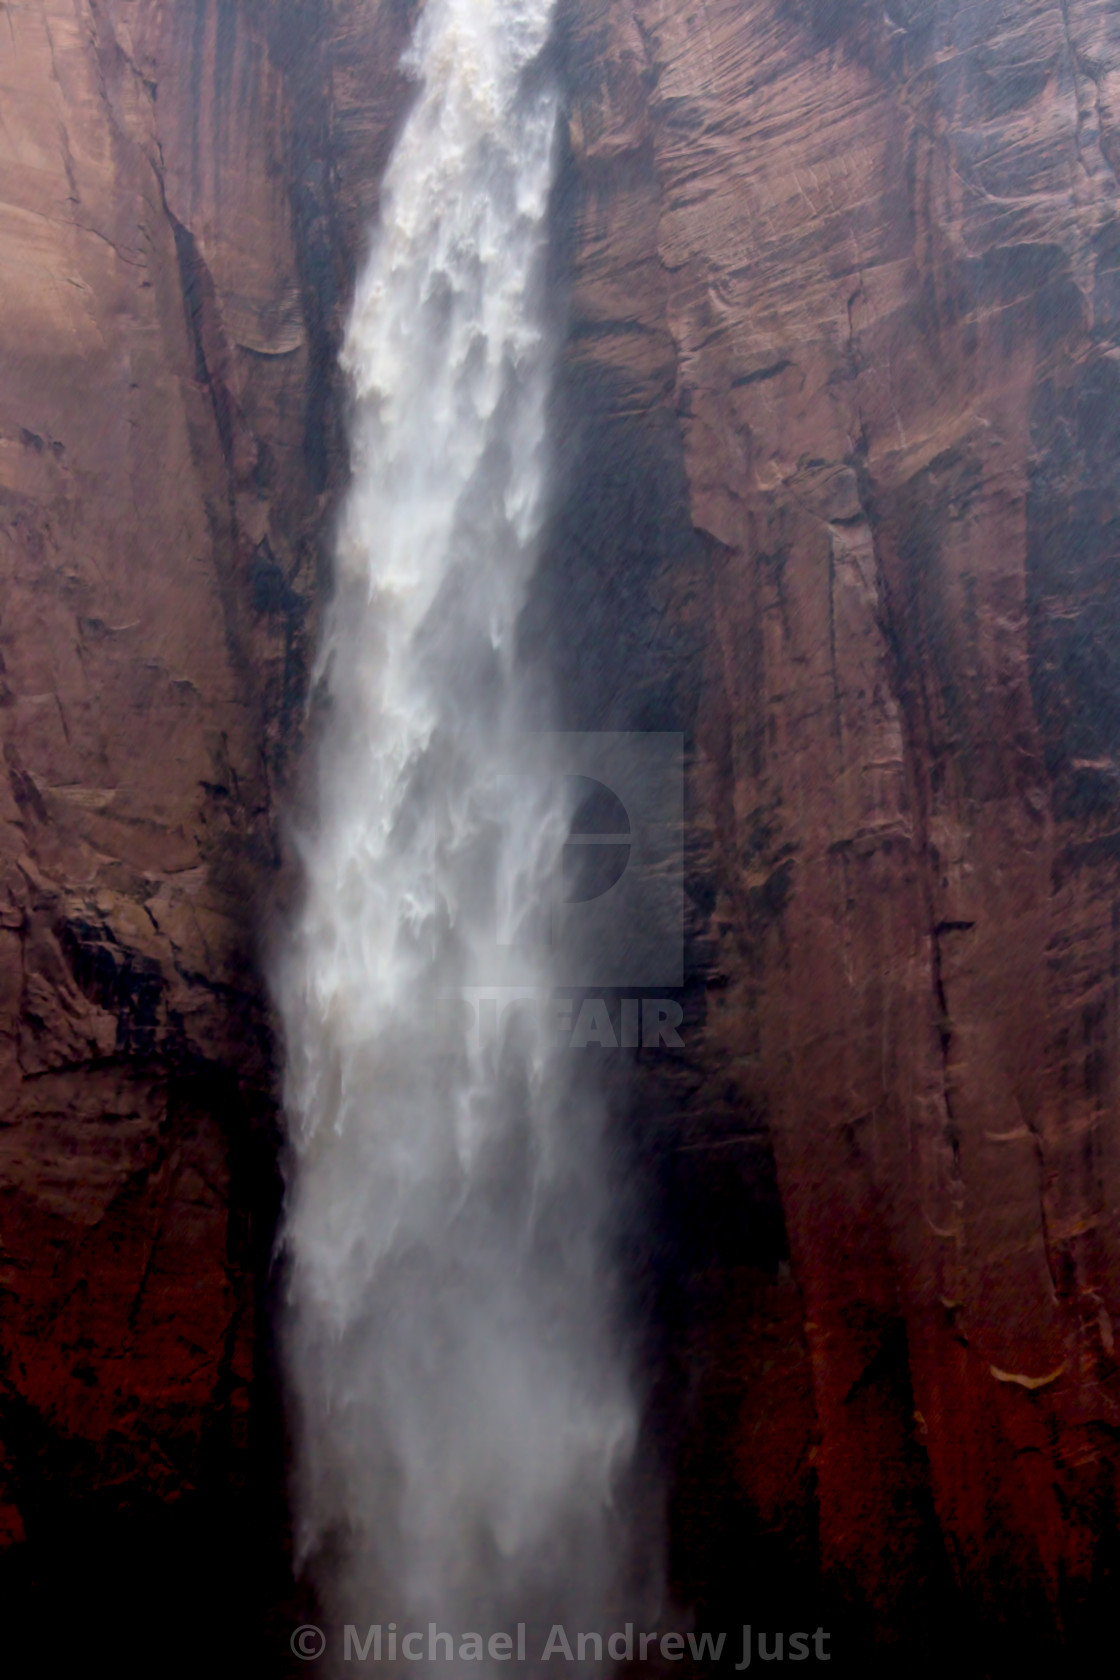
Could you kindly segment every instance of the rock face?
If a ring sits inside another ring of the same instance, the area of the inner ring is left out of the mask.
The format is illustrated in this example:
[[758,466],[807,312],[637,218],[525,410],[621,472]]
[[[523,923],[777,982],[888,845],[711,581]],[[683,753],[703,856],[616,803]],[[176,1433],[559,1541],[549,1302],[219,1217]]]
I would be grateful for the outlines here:
[[[31,1543],[32,1556],[87,1542],[86,1577],[117,1518],[166,1506],[212,1513],[196,1525],[214,1546],[275,1432],[273,1406],[260,1393],[262,1302],[278,1196],[273,1058],[257,958],[263,905],[277,866],[277,794],[306,700],[306,656],[323,566],[325,516],[342,470],[333,337],[403,88],[396,70],[407,15],[398,7],[186,0],[47,0],[0,16],[0,362],[0,718],[5,770],[0,780],[0,1242],[0,1540]],[[282,1499],[279,1451],[266,1471]]]
[[[764,1569],[864,1610],[883,1638],[932,1625],[947,1607],[1069,1637],[1108,1583],[1117,1557],[1120,985],[1120,220],[1120,16],[1102,0],[562,0],[559,57],[570,91],[569,141],[556,204],[557,282],[568,302],[556,511],[526,633],[554,658],[574,728],[685,728],[690,738],[690,1021],[684,1057],[643,1067],[633,1134],[652,1162],[667,1356],[665,1441],[675,1457],[675,1575],[680,1593],[716,1607],[744,1594],[721,1551],[730,1535]],[[43,0],[0,17],[0,567],[0,945],[0,1266],[0,1529],[44,1545],[67,1511],[226,1500],[276,1441],[261,1306],[276,1199],[273,1055],[257,957],[264,907],[281,873],[278,812],[291,785],[333,503],[345,469],[333,351],[405,87],[396,67],[414,7],[388,0]]]
[[[696,1015],[684,1131],[726,1174],[766,1136],[772,1147],[793,1275],[732,1267],[712,1376],[740,1494],[763,1532],[811,1534],[823,1568],[888,1628],[951,1580],[970,1603],[1028,1626],[1069,1629],[1114,1562],[1117,1459],[1117,744],[1117,449],[1120,27],[1114,10],[1091,0],[892,0],[892,5],[588,0],[568,7],[577,205],[571,375],[588,420],[679,471],[687,500],[676,555],[642,529],[619,564],[646,568],[660,636],[704,661],[682,703],[694,732],[693,807]],[[615,703],[642,717],[648,640]]]

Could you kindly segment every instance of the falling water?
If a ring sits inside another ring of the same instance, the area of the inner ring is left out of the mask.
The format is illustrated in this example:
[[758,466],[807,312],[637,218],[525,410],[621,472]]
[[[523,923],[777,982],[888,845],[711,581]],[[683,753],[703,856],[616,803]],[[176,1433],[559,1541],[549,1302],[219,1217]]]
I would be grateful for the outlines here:
[[[549,991],[548,939],[533,934],[567,829],[549,778],[509,775],[524,700],[513,645],[542,522],[550,355],[542,308],[546,213],[554,167],[558,98],[543,64],[554,0],[426,0],[408,58],[419,88],[384,182],[382,219],[353,310],[344,355],[354,392],[353,483],[340,534],[336,588],[319,667],[330,711],[319,753],[318,820],[303,846],[307,894],[280,970],[292,1160],[286,1230],[289,1280],[285,1354],[297,1428],[297,1540],[340,1620],[486,1632],[567,1621],[593,1628],[618,1613],[625,1547],[618,1492],[634,1450],[635,1410],[608,1254],[602,1104],[532,1020],[517,1015],[494,1042],[472,1031],[471,988],[494,983],[498,958],[519,953],[518,981]],[[537,771],[548,771],[547,736],[534,749]]]

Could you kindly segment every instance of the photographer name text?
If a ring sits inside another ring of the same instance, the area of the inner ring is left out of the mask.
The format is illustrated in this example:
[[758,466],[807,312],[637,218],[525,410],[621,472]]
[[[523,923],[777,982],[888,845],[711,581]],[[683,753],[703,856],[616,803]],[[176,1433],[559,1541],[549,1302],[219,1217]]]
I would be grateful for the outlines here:
[[[540,1662],[620,1663],[685,1660],[732,1664],[735,1672],[744,1672],[756,1662],[831,1660],[829,1632],[819,1626],[813,1631],[763,1631],[745,1623],[737,1637],[722,1633],[637,1631],[631,1622],[606,1636],[600,1632],[571,1632],[562,1625],[553,1625],[535,1659]],[[402,1630],[392,1623],[369,1625],[363,1630],[350,1623],[343,1630],[343,1661],[359,1663],[446,1663],[523,1662],[531,1659],[526,1624],[518,1624],[515,1632],[451,1634],[432,1623],[425,1629]],[[324,1655],[329,1641],[321,1629],[306,1625],[292,1636],[292,1649],[302,1660],[315,1660]]]

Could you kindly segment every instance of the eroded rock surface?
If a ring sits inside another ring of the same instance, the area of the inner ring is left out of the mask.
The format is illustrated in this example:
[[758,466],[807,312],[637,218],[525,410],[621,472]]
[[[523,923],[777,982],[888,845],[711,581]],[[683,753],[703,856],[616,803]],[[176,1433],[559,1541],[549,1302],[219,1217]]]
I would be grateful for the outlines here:
[[[1117,797],[1117,187],[1120,20],[1093,0],[899,0],[889,5],[588,0],[568,7],[577,251],[569,382],[597,405],[593,422],[640,451],[672,424],[701,553],[651,567],[660,634],[702,651],[703,674],[683,699],[694,731],[692,843],[698,848],[692,1065],[678,1077],[688,1139],[724,1177],[770,1139],[802,1312],[791,1328],[784,1273],[767,1286],[745,1266],[712,1368],[750,1371],[735,1423],[739,1488],[762,1528],[812,1531],[824,1569],[890,1627],[944,1570],[976,1601],[1028,1625],[1073,1625],[1076,1604],[1111,1568],[1117,1468]],[[759,1446],[759,1421],[784,1409],[803,1440]],[[811,1407],[788,1402],[799,1346],[811,1372]],[[755,1344],[781,1327],[781,1356],[759,1363]],[[642,715],[617,678],[616,714]]]
[[306,661],[323,571],[323,524],[344,467],[333,361],[339,316],[405,87],[396,71],[407,15],[401,8],[163,0],[40,0],[0,7],[0,731],[5,759],[0,784],[0,1281],[0,1539],[47,1538],[68,1501],[177,1501],[208,1486],[218,1495],[245,1476],[259,1326],[257,1288],[267,1266],[276,1196],[273,1060],[257,958],[261,913],[278,860],[277,805],[306,701]]

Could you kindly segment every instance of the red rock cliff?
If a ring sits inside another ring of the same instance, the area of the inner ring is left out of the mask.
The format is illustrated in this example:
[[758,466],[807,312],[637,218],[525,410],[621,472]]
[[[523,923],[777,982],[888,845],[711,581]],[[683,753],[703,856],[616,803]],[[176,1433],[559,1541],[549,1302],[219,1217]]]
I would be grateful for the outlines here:
[[[283,1489],[259,1329],[277,1192],[272,1056],[256,951],[261,911],[277,861],[277,792],[305,703],[305,661],[324,564],[324,518],[343,466],[333,370],[335,332],[403,88],[395,71],[407,18],[395,7],[188,0],[45,0],[0,14],[0,727],[5,762],[0,784],[0,1538],[90,1576],[117,1520],[168,1509],[196,1511],[197,1551],[226,1545],[225,1526],[255,1469]],[[144,1593],[116,1582],[122,1631]]]
[[594,0],[571,7],[574,163],[580,179],[571,377],[614,431],[641,431],[679,464],[695,543],[687,562],[649,567],[661,632],[704,659],[695,693],[693,786],[700,1050],[694,1059],[685,1131],[726,1173],[770,1141],[793,1273],[735,1269],[725,1291],[717,1377],[725,1456],[762,1533],[814,1528],[822,1566],[889,1626],[942,1569],[971,1599],[1027,1625],[1074,1625],[1078,1605],[1112,1568],[1117,1466],[1117,839],[1118,817],[1117,508],[1120,27],[1113,10],[1092,0],[906,0],[888,5]]
[[[665,1202],[683,1233],[666,1294],[671,1366],[701,1374],[676,1420],[675,1571],[681,1592],[710,1598],[719,1531],[863,1606],[884,1635],[952,1603],[1068,1632],[1115,1562],[1119,1411],[1113,1327],[1120,1310],[1118,1063],[1120,252],[1117,193],[1120,20],[1099,0],[564,0],[559,54],[571,93],[568,151],[557,201],[557,269],[571,304],[557,415],[562,475],[531,626],[566,673],[575,724],[690,731],[690,1028],[686,1058],[641,1087]],[[273,1185],[272,1063],[253,934],[278,858],[276,809],[299,728],[332,499],[343,473],[332,350],[404,87],[394,69],[411,8],[388,1],[46,0],[0,18],[0,346],[0,718],[7,774],[0,784],[2,1358],[0,1515],[9,1538],[49,1531],[67,1500],[177,1501],[248,1473]]]

